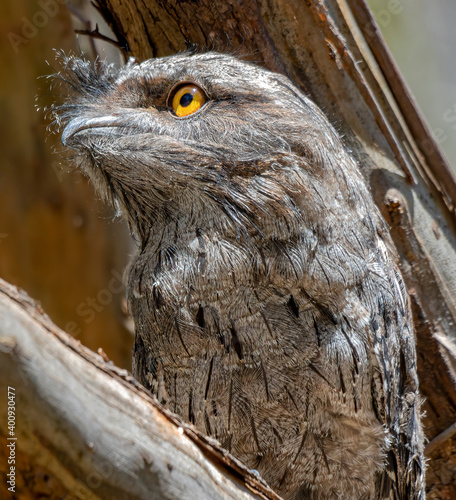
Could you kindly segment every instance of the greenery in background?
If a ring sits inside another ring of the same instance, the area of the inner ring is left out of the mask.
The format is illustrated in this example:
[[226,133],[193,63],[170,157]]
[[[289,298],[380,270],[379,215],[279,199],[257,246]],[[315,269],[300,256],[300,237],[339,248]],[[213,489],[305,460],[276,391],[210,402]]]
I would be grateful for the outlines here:
[[456,2],[452,0],[438,0],[434,2],[427,0],[367,0],[399,67],[409,87],[423,112],[434,135],[452,167],[456,172],[456,61],[454,54],[456,43],[456,32],[453,27],[456,16]]

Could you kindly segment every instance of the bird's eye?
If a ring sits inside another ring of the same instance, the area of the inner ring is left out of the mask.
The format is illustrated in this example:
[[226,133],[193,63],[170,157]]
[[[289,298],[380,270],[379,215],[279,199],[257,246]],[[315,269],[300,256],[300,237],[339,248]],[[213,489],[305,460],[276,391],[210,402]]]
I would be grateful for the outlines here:
[[206,97],[203,91],[195,84],[189,83],[185,83],[178,86],[171,90],[168,99],[168,104],[173,110],[174,114],[178,117],[186,117],[196,112],[203,106],[206,101]]

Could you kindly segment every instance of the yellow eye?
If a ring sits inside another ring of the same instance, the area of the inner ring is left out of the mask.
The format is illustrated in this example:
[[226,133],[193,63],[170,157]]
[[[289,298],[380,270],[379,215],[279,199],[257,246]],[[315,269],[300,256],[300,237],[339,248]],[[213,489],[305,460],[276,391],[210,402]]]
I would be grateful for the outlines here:
[[173,91],[171,91],[170,98],[172,98],[172,107],[174,112],[177,117],[183,117],[191,115],[200,109],[206,101],[205,93],[195,84],[187,83]]

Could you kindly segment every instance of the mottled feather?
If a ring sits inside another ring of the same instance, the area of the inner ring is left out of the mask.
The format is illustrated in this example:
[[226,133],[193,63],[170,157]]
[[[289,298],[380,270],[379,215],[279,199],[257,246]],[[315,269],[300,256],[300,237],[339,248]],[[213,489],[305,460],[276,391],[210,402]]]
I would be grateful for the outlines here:
[[[131,61],[121,69],[103,65],[94,70],[87,61],[68,58],[61,76],[75,91],[57,113],[65,145],[75,151],[75,161],[107,200],[121,208],[139,242],[139,250],[130,267],[127,298],[137,327],[132,372],[166,406],[211,436],[261,475],[286,499],[424,499],[423,441],[416,371],[415,342],[408,297],[396,263],[396,254],[386,226],[352,156],[346,151],[340,137],[317,106],[285,77],[225,55],[208,53],[195,55],[185,54],[137,63]],[[169,109],[168,92],[183,80],[198,84],[208,101],[197,113],[178,119]]]

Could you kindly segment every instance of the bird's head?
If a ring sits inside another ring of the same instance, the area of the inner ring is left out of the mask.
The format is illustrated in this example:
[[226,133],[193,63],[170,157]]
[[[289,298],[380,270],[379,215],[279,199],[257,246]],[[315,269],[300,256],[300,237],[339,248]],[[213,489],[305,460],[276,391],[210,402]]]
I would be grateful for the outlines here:
[[122,209],[133,229],[144,240],[153,226],[177,219],[184,220],[189,227],[215,225],[223,225],[223,231],[268,233],[271,237],[286,238],[295,231],[295,226],[312,225],[328,207],[319,192],[322,185],[330,199],[354,206],[358,202],[354,193],[360,189],[356,166],[347,156],[336,133],[319,109],[285,77],[227,55],[207,53],[195,55],[184,54],[137,63],[131,61],[121,69],[100,65],[94,69],[87,61],[70,57],[65,60],[65,67],[60,74],[75,92],[57,111],[57,123],[63,127],[62,141],[65,146],[74,150],[76,162],[93,182],[99,192]]

